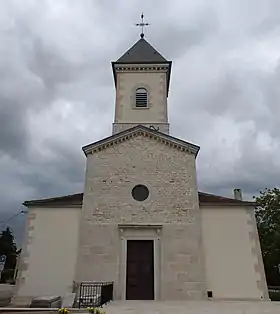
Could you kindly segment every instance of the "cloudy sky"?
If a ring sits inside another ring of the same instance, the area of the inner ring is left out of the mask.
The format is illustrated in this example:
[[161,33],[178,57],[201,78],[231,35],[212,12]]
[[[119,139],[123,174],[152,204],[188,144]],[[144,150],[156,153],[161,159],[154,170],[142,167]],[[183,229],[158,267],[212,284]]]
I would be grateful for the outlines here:
[[[82,191],[85,159],[80,147],[111,134],[114,109],[114,88],[110,62],[115,60],[139,39],[139,29],[133,25],[138,22],[142,11],[151,25],[145,32],[146,39],[168,59],[173,61],[172,79],[169,100],[171,134],[201,146],[198,161],[198,177],[200,190],[230,196],[234,187],[242,188],[246,199],[257,194],[261,188],[278,186],[280,176],[280,87],[280,0],[169,0],[117,0],[2,0],[0,5],[0,197],[0,218],[4,219],[21,210],[22,201],[35,198],[57,196]],[[20,225],[22,218],[16,218],[12,224]]]

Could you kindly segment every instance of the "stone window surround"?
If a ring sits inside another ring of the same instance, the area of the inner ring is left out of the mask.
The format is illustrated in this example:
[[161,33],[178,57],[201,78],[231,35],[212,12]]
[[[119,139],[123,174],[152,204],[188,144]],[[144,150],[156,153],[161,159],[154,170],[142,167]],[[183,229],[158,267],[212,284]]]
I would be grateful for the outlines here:
[[119,225],[119,232],[121,241],[119,271],[120,276],[119,280],[122,293],[121,294],[121,299],[126,301],[126,270],[127,240],[152,240],[154,244],[154,300],[160,300],[160,276],[161,272],[160,267],[161,262],[160,258],[161,254],[161,233],[162,225],[142,224],[137,224],[135,225],[131,224],[126,225]]
[[[131,93],[131,98],[130,96],[131,101],[131,105],[132,109],[137,110],[146,110],[150,108],[151,106],[151,91],[150,86],[144,83],[140,83],[136,85],[135,85],[132,90]],[[147,106],[145,107],[136,107],[136,92],[139,88],[143,88],[146,89],[147,93]]]

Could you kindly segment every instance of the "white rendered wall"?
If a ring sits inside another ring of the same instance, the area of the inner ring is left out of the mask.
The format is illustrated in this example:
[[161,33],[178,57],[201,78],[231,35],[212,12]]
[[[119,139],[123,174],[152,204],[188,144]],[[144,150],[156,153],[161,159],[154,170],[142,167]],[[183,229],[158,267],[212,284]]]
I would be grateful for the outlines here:
[[81,208],[30,208],[28,214],[29,218],[29,222],[27,226],[27,241],[23,256],[21,268],[20,272],[18,296],[22,296],[63,295],[67,292],[71,292],[77,255],[78,233],[79,220]]
[[253,212],[253,208],[231,206],[227,207],[206,207],[202,206],[202,227],[203,241],[205,252],[206,280],[207,284],[207,290],[213,292],[213,298],[222,299],[258,299],[267,298],[267,289],[264,276],[262,260]]

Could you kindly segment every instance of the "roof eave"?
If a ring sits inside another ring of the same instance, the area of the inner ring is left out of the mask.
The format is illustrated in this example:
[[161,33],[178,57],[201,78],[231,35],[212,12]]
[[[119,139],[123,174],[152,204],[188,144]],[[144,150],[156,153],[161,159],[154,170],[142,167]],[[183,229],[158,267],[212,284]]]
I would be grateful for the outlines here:
[[116,62],[111,62],[111,64],[113,72],[113,76],[114,80],[115,88],[117,87],[117,82],[116,75],[115,66]]
[[246,201],[237,203],[232,203],[224,201],[225,202],[221,201],[222,202],[200,202],[199,204],[200,206],[211,207],[224,207],[228,206],[233,207],[231,206],[240,207],[247,206],[251,207],[255,207],[256,205],[255,203],[247,202]]
[[129,62],[125,61],[127,62],[114,61],[111,63],[120,65],[122,64],[126,65],[133,64],[168,64],[173,61],[171,61],[165,60],[167,61],[131,61]]
[[[43,203],[39,202],[39,203],[27,201],[23,203],[24,206],[28,208],[59,208],[63,207],[72,208],[81,208],[83,204],[79,203],[75,204],[70,204],[66,202],[57,204]],[[200,202],[199,205],[201,207],[249,207],[253,207],[257,206],[253,203],[245,203],[247,202],[241,203],[236,203],[218,202],[214,203]]]
[[167,75],[167,96],[168,98],[170,83],[171,75],[172,61],[167,62],[169,63],[169,67]]
[[[62,208],[60,207],[69,208],[81,208],[83,201],[83,193],[74,194],[65,196],[55,197],[47,199],[32,200],[23,202],[23,205],[29,208]],[[219,199],[208,202],[210,200],[202,201],[200,199],[199,203],[200,207],[241,207],[239,208],[246,207],[256,207],[256,203],[249,201],[240,201],[219,196],[202,192],[198,192],[199,196],[208,195],[214,197],[218,197]],[[70,199],[74,197],[78,197],[78,199]]]
[[62,207],[73,208],[78,208],[82,206],[81,203],[76,203],[70,204],[66,202],[62,203],[56,203],[58,204],[53,203],[30,201],[25,201],[22,205],[28,208],[39,208],[37,207],[43,208],[41,207],[48,208],[58,208]]

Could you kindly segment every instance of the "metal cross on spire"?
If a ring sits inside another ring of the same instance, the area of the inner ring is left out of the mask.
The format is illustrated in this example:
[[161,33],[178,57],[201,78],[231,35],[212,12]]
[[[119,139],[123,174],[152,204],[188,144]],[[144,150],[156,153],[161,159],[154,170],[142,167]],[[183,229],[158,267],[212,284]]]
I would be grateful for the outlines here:
[[144,15],[142,12],[141,17],[141,23],[134,24],[137,26],[141,27],[141,32],[140,37],[143,38],[144,38],[144,28],[145,26],[149,26],[150,24],[148,23],[144,23]]

